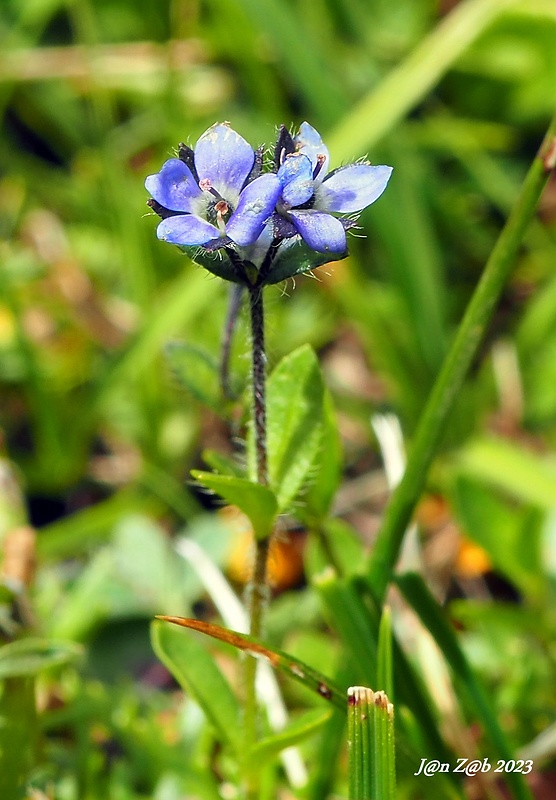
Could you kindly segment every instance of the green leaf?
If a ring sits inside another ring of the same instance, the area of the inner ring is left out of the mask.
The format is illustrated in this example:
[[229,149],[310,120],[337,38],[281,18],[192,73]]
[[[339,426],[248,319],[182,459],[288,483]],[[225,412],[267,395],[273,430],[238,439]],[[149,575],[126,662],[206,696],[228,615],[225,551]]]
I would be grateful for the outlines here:
[[80,657],[83,653],[83,647],[71,642],[34,638],[27,638],[8,643],[0,648],[0,679],[12,678],[22,676],[35,675],[45,669],[66,664]]
[[[328,566],[333,566],[340,577],[360,573],[365,556],[362,540],[348,523],[339,518],[328,517],[319,524],[313,526],[314,535],[310,537],[307,543],[304,559],[306,572],[310,578],[317,576],[324,572]],[[301,519],[305,520],[305,508],[300,508],[299,515]],[[310,524],[309,519],[306,524]]]
[[[460,646],[455,633],[443,610],[429,591],[419,575],[410,573],[396,577],[395,580],[406,600],[416,612],[437,643],[479,719],[485,732],[496,750],[496,756],[506,761],[513,758],[512,751],[484,689],[477,679]],[[515,798],[522,800],[531,800],[531,794],[520,773],[507,773],[506,780],[513,790]]]
[[271,535],[277,514],[277,504],[275,496],[269,488],[242,478],[214,473],[192,470],[191,474],[202,485],[216,492],[229,503],[238,507],[249,518],[257,539],[266,539]]
[[352,582],[338,577],[329,569],[313,579],[313,583],[318,594],[323,603],[325,617],[334,630],[343,638],[350,655],[350,662],[353,666],[355,678],[376,685],[377,647],[377,631],[368,609],[362,602]]
[[238,464],[231,459],[219,452],[211,449],[204,449],[201,455],[203,460],[211,469],[220,474],[238,477],[243,477],[244,473],[244,469]]
[[329,391],[325,389],[323,396],[322,430],[320,444],[320,453],[323,457],[317,459],[315,466],[315,472],[311,483],[303,498],[304,502],[303,516],[319,520],[326,518],[329,512],[342,477],[342,451],[340,437],[332,398]]
[[155,621],[151,627],[151,639],[153,648],[157,656],[177,680],[182,688],[192,696],[200,706],[218,733],[219,738],[239,754],[241,750],[241,740],[237,734],[241,717],[239,705],[229,684],[220,671],[211,653],[193,636],[184,636],[179,630]]
[[391,611],[389,606],[383,606],[379,629],[379,633],[377,653],[377,684],[388,696],[393,702],[393,688],[394,682],[393,677],[392,634],[392,618]]
[[194,619],[170,616],[160,616],[156,618],[179,626],[198,631],[224,642],[255,657],[261,657],[269,661],[272,667],[281,671],[299,682],[310,690],[315,692],[321,697],[329,701],[338,708],[345,712],[346,708],[344,693],[327,678],[311,667],[290,655],[260,643],[256,638],[226,629],[220,626]]
[[284,749],[297,744],[321,729],[332,716],[332,710],[313,709],[306,712],[289,724],[280,732],[264,738],[254,746],[250,754],[250,761],[261,764],[269,761]]
[[24,792],[24,787],[35,759],[37,739],[37,726],[35,696],[35,681],[33,677],[8,678],[0,684],[0,762],[3,766],[0,770],[0,797],[8,799],[21,800],[27,796]]
[[516,507],[515,502],[508,502],[498,496],[490,489],[465,476],[459,476],[454,483],[453,494],[458,519],[464,529],[465,535],[485,549],[495,567],[503,573],[525,594],[532,598],[539,597],[545,588],[541,555],[541,531],[543,520],[541,512],[535,509]]
[[184,342],[170,342],[165,349],[165,355],[172,371],[180,383],[193,397],[216,413],[221,414],[223,409],[222,394],[220,384],[219,369],[217,361],[208,353],[198,346],[188,344]]
[[556,508],[556,460],[552,457],[542,457],[506,440],[492,438],[476,440],[462,451],[457,464],[458,470],[462,473],[490,484],[520,500],[550,510]]
[[[322,413],[324,388],[318,360],[310,345],[304,345],[282,359],[268,380],[267,391],[267,439],[269,474],[270,483],[276,494],[279,512],[285,511],[298,494],[312,467],[320,445],[322,426]],[[252,459],[253,444],[251,432],[250,439],[250,454]]]

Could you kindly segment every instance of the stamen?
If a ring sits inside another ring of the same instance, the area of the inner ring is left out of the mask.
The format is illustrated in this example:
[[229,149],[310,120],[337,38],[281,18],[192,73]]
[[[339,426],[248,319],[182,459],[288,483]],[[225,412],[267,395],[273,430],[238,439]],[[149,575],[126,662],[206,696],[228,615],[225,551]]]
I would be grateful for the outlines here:
[[313,172],[313,179],[315,179],[321,171],[326,161],[326,154],[317,154],[316,159],[317,162]]
[[216,224],[222,235],[225,235],[226,223],[224,217],[230,210],[227,202],[222,199],[213,207],[216,212]]
[[199,186],[201,190],[209,192],[212,195],[219,201],[225,202],[221,196],[212,186],[211,182],[209,178],[204,178],[199,181]]

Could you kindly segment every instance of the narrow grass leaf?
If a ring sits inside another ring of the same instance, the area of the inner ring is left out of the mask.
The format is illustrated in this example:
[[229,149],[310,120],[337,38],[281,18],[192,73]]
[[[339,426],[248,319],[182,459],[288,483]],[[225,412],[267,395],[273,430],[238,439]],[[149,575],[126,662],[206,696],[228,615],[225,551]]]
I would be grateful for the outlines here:
[[484,438],[471,443],[463,450],[458,458],[457,467],[460,473],[478,478],[524,502],[533,504],[545,510],[553,510],[556,506],[556,459],[540,456],[508,441],[492,438]]
[[311,709],[290,723],[280,732],[264,738],[253,747],[250,754],[250,761],[262,764],[268,762],[286,748],[298,744],[321,729],[328,721],[333,713],[331,709]]
[[[479,719],[486,734],[497,751],[497,757],[506,761],[513,759],[512,751],[484,689],[478,680],[459,644],[457,638],[444,613],[418,574],[408,573],[396,578],[396,582],[407,601],[418,615],[437,643],[458,680]],[[506,778],[508,785],[512,787],[514,797],[520,800],[531,800],[531,793],[521,774],[511,771]]]
[[218,733],[220,739],[238,754],[241,749],[241,740],[237,735],[241,717],[239,704],[229,684],[222,674],[211,654],[193,637],[182,636],[173,628],[154,622],[151,627],[151,640],[155,653],[176,679],[185,691],[189,693],[201,707]]
[[556,136],[556,114],[547,129],[544,139],[531,165],[511,213],[492,251],[439,374],[419,422],[403,479],[396,488],[384,515],[368,565],[368,590],[378,603],[382,601],[414,509],[423,489],[429,468],[441,442],[449,416],[471,363],[477,352],[495,308],[513,267],[515,257],[544,188],[554,167],[553,158]]
[[377,684],[393,701],[393,667],[392,644],[392,618],[391,611],[389,606],[384,606],[382,612],[379,629],[377,656]]
[[2,767],[0,771],[0,797],[18,799],[24,797],[24,788],[31,769],[35,761],[37,740],[37,726],[35,692],[35,681],[33,677],[28,676],[8,679],[0,683],[0,756]]
[[45,669],[69,663],[83,655],[83,649],[80,645],[70,642],[30,637],[5,644],[0,649],[0,679],[12,678],[37,674]]
[[351,112],[343,117],[329,138],[328,144],[336,162],[351,159],[354,153],[363,153],[389,131],[419,100],[423,98],[450,68],[458,58],[503,11],[515,4],[517,0],[467,0],[458,5],[423,39],[413,51],[355,106]]
[[176,625],[198,631],[224,642],[255,657],[266,659],[273,667],[301,683],[306,687],[345,712],[345,704],[343,692],[326,677],[308,665],[290,655],[262,644],[253,637],[229,630],[213,624],[194,619],[170,616],[160,616],[156,618]]
[[325,389],[323,399],[322,429],[319,456],[317,460],[314,478],[303,498],[303,507],[302,512],[304,517],[311,517],[316,520],[324,520],[328,515],[342,476],[342,452],[338,425],[330,392]]
[[394,800],[395,795],[394,742],[394,718],[393,707],[384,691],[374,692],[368,688],[356,686],[348,689],[349,774],[349,800]]

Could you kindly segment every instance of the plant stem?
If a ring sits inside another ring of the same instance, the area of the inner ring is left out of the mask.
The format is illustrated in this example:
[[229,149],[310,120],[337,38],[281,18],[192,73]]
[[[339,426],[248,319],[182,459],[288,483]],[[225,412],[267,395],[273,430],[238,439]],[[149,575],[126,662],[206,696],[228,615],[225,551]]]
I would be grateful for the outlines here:
[[[268,471],[266,433],[266,365],[264,327],[264,313],[262,288],[249,286],[249,293],[252,345],[252,413],[255,447],[257,483],[268,486]],[[264,613],[267,596],[267,562],[270,538],[262,539],[255,537],[255,552],[253,572],[249,588],[248,601],[250,621],[250,634],[258,638],[262,635]],[[257,738],[257,706],[255,684],[257,663],[252,657],[247,657],[244,664],[245,704],[244,708],[245,748],[247,755]],[[248,774],[247,797],[258,797],[256,771],[252,764]]]
[[220,381],[222,392],[225,398],[229,399],[233,399],[234,394],[233,389],[230,383],[230,372],[229,372],[232,341],[243,297],[244,286],[240,284],[233,284],[230,290],[227,314],[221,348],[220,371]]
[[395,490],[387,507],[368,566],[368,585],[375,600],[381,604],[401,547],[404,535],[425,484],[427,473],[441,440],[448,418],[505,284],[508,279],[520,244],[527,226],[532,217],[550,173],[555,168],[556,154],[556,114],[548,129],[540,149],[527,174],[519,196],[490,256],[458,330],[455,339],[442,367],[417,427],[405,474]]
[[[261,288],[250,287],[249,292],[251,322],[252,344],[253,419],[256,461],[256,472],[257,482],[264,486],[268,485],[267,447],[266,438],[266,368],[263,297]],[[256,548],[250,594],[250,634],[259,637],[262,632],[262,620],[267,591],[267,559],[270,539],[260,539],[256,537],[255,544]]]

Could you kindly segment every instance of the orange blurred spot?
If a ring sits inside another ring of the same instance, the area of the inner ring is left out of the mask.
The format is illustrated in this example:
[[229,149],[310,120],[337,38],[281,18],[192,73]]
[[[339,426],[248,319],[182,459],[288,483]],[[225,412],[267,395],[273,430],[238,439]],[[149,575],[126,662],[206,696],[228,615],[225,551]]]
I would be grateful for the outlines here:
[[491,570],[492,566],[488,555],[484,549],[478,545],[468,540],[462,540],[460,546],[455,566],[456,571],[460,577],[469,579],[478,577]]
[[[268,564],[268,575],[270,587],[276,591],[282,591],[296,585],[303,579],[303,553],[305,538],[304,532],[286,532],[278,531],[271,541]],[[254,550],[253,533],[248,519],[236,507],[228,506],[218,511],[219,515],[226,525],[236,532],[234,544],[227,563],[227,572],[232,579],[243,584],[248,582],[251,574]]]

